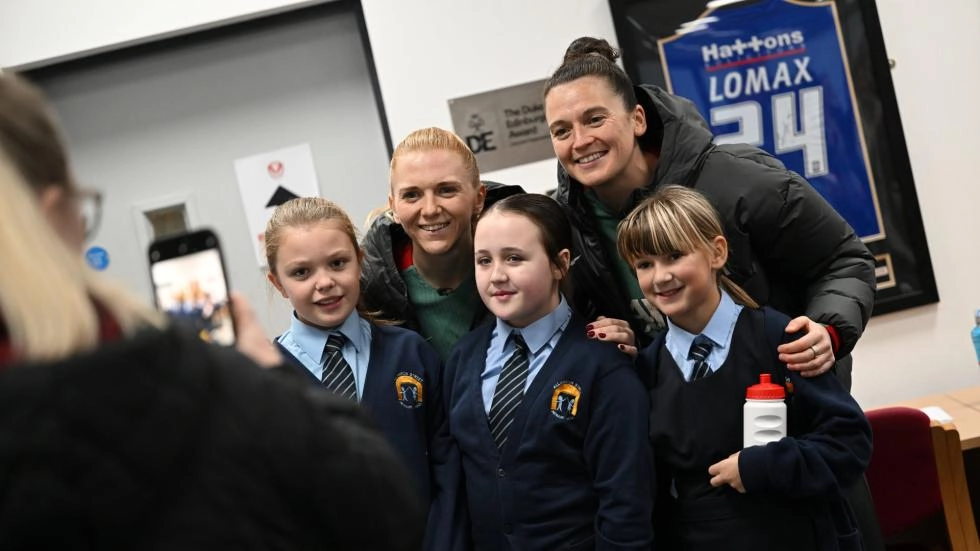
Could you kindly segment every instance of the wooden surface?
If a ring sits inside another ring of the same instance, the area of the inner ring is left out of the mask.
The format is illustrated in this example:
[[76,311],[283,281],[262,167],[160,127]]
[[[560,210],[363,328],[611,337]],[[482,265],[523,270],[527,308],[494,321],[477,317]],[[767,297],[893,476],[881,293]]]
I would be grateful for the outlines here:
[[933,420],[933,438],[948,533],[952,551],[980,551],[980,539],[977,534],[976,519],[971,501],[970,488],[965,474],[964,453],[969,450],[980,448],[980,386],[925,396],[890,405],[926,409],[931,416],[935,413],[927,410],[938,407],[952,419]]
[[975,396],[980,399],[980,388],[973,394],[958,394],[959,398],[946,394],[927,396],[885,407],[905,406],[919,409],[937,407],[941,408],[953,420],[947,421],[932,421],[931,430],[935,462],[942,501],[946,532],[949,544],[948,551],[980,551],[980,545],[964,461],[964,450],[980,446],[980,400],[976,401],[976,408],[965,402]]
[[[954,424],[959,434],[961,448],[963,451],[972,449],[980,448],[980,386],[945,393],[930,395],[904,401],[900,403],[890,404],[886,407],[901,406],[923,409],[933,407],[941,408],[952,420],[948,422]],[[939,420],[941,424],[947,422],[946,420]]]
[[947,393],[946,395],[964,404],[980,409],[980,386],[976,386]]
[[940,424],[934,421],[932,425],[933,442],[939,481],[951,551],[980,551],[980,539],[978,535],[964,468],[963,455],[961,448],[961,439],[955,424]]

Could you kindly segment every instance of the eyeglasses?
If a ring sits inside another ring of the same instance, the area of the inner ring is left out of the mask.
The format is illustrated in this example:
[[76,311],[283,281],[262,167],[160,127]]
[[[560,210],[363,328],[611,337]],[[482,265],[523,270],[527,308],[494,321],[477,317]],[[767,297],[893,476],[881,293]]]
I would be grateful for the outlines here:
[[92,238],[96,232],[100,224],[102,208],[102,196],[100,192],[92,189],[75,189],[72,194],[78,203],[80,213],[84,221],[85,227],[85,239],[88,240]]

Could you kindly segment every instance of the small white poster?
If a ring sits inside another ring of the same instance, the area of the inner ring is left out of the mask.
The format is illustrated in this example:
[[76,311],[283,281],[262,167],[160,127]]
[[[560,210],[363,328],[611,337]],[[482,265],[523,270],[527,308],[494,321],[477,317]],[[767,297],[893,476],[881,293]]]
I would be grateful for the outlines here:
[[265,267],[264,238],[265,227],[275,207],[293,198],[319,196],[319,188],[309,144],[302,144],[238,159],[234,163],[240,192],[250,234],[250,241],[253,245],[259,267]]

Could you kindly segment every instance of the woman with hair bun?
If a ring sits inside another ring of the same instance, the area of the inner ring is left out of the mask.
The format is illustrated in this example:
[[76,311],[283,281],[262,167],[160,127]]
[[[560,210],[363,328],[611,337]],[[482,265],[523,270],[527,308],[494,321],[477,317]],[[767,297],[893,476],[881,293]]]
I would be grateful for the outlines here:
[[545,83],[545,112],[557,158],[560,162],[556,199],[568,208],[573,224],[579,258],[572,270],[578,292],[573,303],[587,316],[601,315],[628,321],[643,344],[664,328],[662,317],[643,299],[633,276],[615,251],[616,224],[642,199],[662,184],[675,184],[694,188],[705,195],[720,213],[733,249],[727,268],[730,277],[758,302],[795,316],[786,332],[805,331],[805,336],[780,348],[781,358],[790,368],[814,377],[838,365],[837,374],[850,389],[850,354],[871,315],[875,291],[874,260],[848,223],[806,181],[763,150],[743,144],[715,145],[709,127],[690,101],[652,85],[635,86],[615,61],[620,54],[604,40],[584,37],[571,42],[562,64]]
[[[620,53],[605,40],[583,36],[570,44],[560,65],[544,86],[545,113],[559,167],[555,198],[565,206],[572,224],[576,259],[571,275],[576,291],[570,301],[585,317],[607,316],[593,324],[622,331],[628,324],[641,347],[666,328],[663,317],[643,296],[636,279],[616,250],[617,224],[657,187],[674,183],[700,191],[719,212],[731,249],[724,273],[761,305],[772,307],[792,317],[785,331],[804,335],[779,347],[779,361],[808,378],[834,368],[845,388],[850,389],[851,352],[869,320],[875,297],[874,258],[851,227],[808,182],[762,149],[744,144],[715,145],[709,127],[692,102],[653,85],[636,86],[615,62]],[[859,483],[851,496],[869,549],[877,549],[866,538],[878,532],[866,485]]]

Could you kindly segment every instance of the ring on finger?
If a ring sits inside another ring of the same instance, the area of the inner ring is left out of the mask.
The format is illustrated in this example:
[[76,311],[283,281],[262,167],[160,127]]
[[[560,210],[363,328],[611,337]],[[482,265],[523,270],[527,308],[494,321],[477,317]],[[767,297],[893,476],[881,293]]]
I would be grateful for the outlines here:
[[814,346],[811,346],[810,348],[813,354],[813,359],[816,359],[819,355]]

